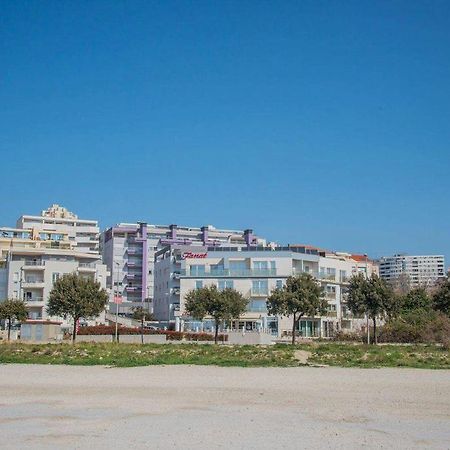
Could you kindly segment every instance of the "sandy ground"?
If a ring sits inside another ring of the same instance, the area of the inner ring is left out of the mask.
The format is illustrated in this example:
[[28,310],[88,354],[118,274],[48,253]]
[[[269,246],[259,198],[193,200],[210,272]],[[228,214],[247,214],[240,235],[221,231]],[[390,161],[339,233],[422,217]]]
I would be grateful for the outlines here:
[[205,449],[224,448],[260,449],[293,448],[450,448],[450,372],[400,369],[282,368],[249,369],[193,366],[161,366],[134,368],[81,367],[25,365],[0,365],[0,447],[4,449],[39,448],[67,449],[158,448]]

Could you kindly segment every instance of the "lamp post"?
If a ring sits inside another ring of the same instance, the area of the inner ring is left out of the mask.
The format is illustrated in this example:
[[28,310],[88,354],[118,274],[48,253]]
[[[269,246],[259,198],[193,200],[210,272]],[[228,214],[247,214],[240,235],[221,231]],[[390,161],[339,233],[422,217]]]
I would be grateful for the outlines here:
[[119,302],[119,269],[120,265],[118,262],[114,262],[117,267],[117,271],[116,288],[115,302],[116,306],[116,311],[115,330],[115,341],[117,344],[118,340],[118,322]]

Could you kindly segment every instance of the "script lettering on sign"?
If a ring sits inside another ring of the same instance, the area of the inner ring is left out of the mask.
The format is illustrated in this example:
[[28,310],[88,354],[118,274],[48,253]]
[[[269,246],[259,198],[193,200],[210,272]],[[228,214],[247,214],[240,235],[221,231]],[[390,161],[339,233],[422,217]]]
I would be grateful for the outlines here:
[[200,253],[186,252],[182,254],[182,257],[183,259],[194,258],[200,259],[205,258],[207,257],[207,253]]

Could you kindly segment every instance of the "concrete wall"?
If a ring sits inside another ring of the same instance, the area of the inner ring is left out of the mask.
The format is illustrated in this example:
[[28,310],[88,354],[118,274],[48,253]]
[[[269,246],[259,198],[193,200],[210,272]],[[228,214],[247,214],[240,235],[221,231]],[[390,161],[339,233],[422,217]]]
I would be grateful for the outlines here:
[[[79,342],[85,342],[102,343],[113,342],[115,336],[109,335],[78,335],[76,341]],[[144,343],[147,344],[152,343],[157,344],[161,344],[166,343],[166,335],[144,335]],[[119,335],[119,343],[134,343],[138,344],[141,343],[141,335]]]
[[268,345],[273,344],[275,337],[267,333],[261,332],[263,333],[257,332],[248,332],[244,333],[240,332],[227,332],[228,336],[228,340],[227,344],[244,345],[259,345],[257,344]]

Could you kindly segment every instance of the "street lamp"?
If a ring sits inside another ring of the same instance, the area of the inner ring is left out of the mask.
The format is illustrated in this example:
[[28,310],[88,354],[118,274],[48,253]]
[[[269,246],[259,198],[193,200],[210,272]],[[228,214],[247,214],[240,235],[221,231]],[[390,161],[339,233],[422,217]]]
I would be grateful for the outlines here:
[[119,271],[120,263],[118,262],[114,262],[117,267],[116,291],[115,299],[116,309],[115,331],[115,342],[118,342],[118,322],[119,302]]

